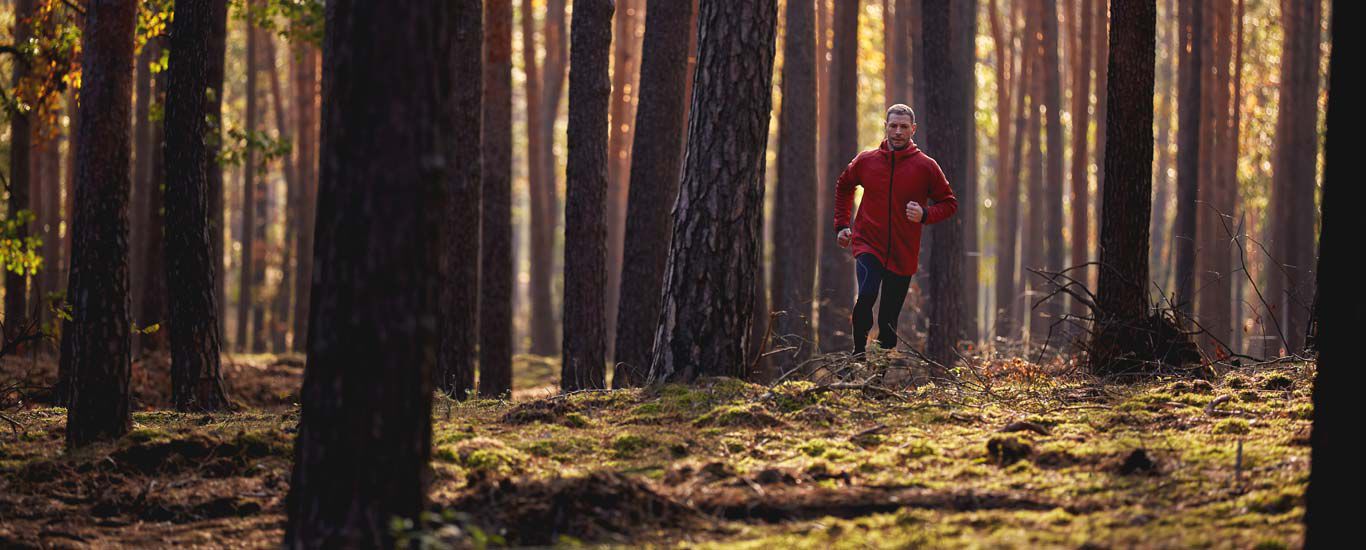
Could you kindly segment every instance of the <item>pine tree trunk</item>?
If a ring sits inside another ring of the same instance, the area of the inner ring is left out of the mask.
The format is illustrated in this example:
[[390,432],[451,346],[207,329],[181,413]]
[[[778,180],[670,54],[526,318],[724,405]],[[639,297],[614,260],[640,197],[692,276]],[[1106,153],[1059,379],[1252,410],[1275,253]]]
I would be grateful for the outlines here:
[[131,427],[129,388],[130,370],[128,251],[128,209],[131,153],[128,139],[131,129],[133,38],[136,4],[114,0],[92,0],[86,3],[81,99],[77,123],[82,130],[77,145],[75,203],[78,209],[73,220],[73,252],[68,295],[72,309],[71,330],[64,335],[70,346],[62,351],[70,354],[71,391],[66,432],[68,450],[124,435]]
[[702,375],[742,376],[745,370],[756,277],[759,273],[758,240],[760,233],[765,151],[768,137],[777,13],[776,0],[736,3],[725,0],[705,0],[700,3],[698,69],[693,98],[683,176],[677,202],[661,313],[651,368],[651,381],[691,381]]
[[1320,321],[1316,338],[1318,357],[1313,393],[1313,423],[1311,435],[1311,469],[1305,499],[1305,549],[1332,546],[1355,535],[1357,515],[1355,507],[1343,505],[1358,494],[1352,436],[1360,431],[1352,423],[1357,414],[1354,400],[1358,388],[1352,367],[1356,330],[1366,322],[1366,306],[1362,300],[1349,298],[1358,291],[1351,256],[1355,254],[1348,239],[1366,232],[1361,216],[1346,217],[1348,209],[1366,199],[1360,186],[1348,180],[1345,171],[1345,130],[1354,130],[1347,123],[1347,103],[1355,98],[1356,81],[1346,74],[1345,57],[1351,55],[1360,42],[1347,27],[1360,21],[1360,2],[1334,1],[1331,6],[1331,49],[1324,151],[1322,218],[1316,274],[1318,293],[1325,299],[1316,301]]
[[[19,212],[30,208],[29,199],[30,182],[31,116],[26,112],[10,109],[10,152],[9,197],[7,209],[9,219],[14,219]],[[5,297],[4,306],[4,337],[6,341],[14,340],[23,330],[28,318],[27,281],[25,275],[6,269],[4,276]],[[16,24],[14,39],[16,43],[27,43],[31,36],[31,25],[27,23],[34,16],[36,9],[36,0],[16,0],[14,7],[15,20],[24,23]],[[30,69],[17,55],[13,64],[12,82],[16,88]],[[21,242],[31,233],[28,224],[19,224],[14,237]]]
[[318,134],[317,111],[317,84],[318,50],[312,46],[305,44],[296,46],[292,60],[295,74],[294,94],[298,150],[296,158],[299,190],[298,235],[296,246],[297,265],[295,278],[292,350],[305,351],[307,341],[313,254],[314,215],[317,199]]
[[523,62],[526,75],[526,104],[528,137],[527,159],[528,167],[530,250],[530,330],[531,352],[540,355],[554,355],[556,348],[551,300],[552,236],[545,226],[554,226],[553,213],[547,199],[546,187],[553,185],[544,173],[546,145],[542,144],[545,134],[539,127],[545,123],[543,84],[543,73],[538,67],[536,55],[534,10],[531,0],[523,0],[521,25],[523,45]]
[[[1061,79],[1061,66],[1059,58],[1059,36],[1056,0],[1043,0],[1043,27],[1044,105],[1046,112],[1046,140],[1048,152],[1046,158],[1045,187],[1039,201],[1031,199],[1031,204],[1040,206],[1044,230],[1041,242],[1045,249],[1043,266],[1047,271],[1057,272],[1064,268],[1062,192],[1064,173],[1064,137],[1060,111],[1062,106]],[[1042,332],[1048,340],[1045,345],[1057,350],[1062,339],[1057,329],[1065,329],[1066,325],[1054,325],[1064,311],[1065,299],[1063,293],[1039,305],[1045,326]],[[1041,284],[1041,290],[1046,293],[1054,290],[1046,284]]]
[[975,73],[978,0],[957,0],[952,3],[952,48],[961,68],[955,77],[960,81],[955,84],[966,99],[963,108],[959,111],[967,149],[966,155],[954,193],[965,207],[956,212],[954,218],[959,218],[963,233],[961,258],[962,268],[960,310],[960,339],[976,343],[979,338],[979,258],[981,254],[978,230],[978,181],[977,138],[975,116],[976,108],[975,101],[977,90]]
[[[257,253],[255,241],[256,210],[254,204],[257,151],[248,144],[244,154],[243,179],[240,203],[241,220],[239,238],[241,246],[235,344],[237,351],[249,352],[249,330],[254,304],[255,281],[253,275],[255,270]],[[256,0],[246,0],[246,17],[244,23],[246,27],[246,51],[245,132],[250,136],[257,130],[257,40],[252,11]]]
[[1028,175],[1025,207],[1022,212],[1024,238],[1021,243],[1021,283],[1027,290],[1022,301],[1023,318],[1028,320],[1027,340],[1034,345],[1040,345],[1046,336],[1047,328],[1042,306],[1035,307],[1035,303],[1045,290],[1044,279],[1029,270],[1044,267],[1046,249],[1045,220],[1046,199],[1044,190],[1045,162],[1043,151],[1045,142],[1041,134],[1044,128],[1042,111],[1045,98],[1045,54],[1041,42],[1043,21],[1042,0],[1031,0],[1030,10],[1036,26],[1024,46],[1032,50],[1031,61],[1030,102],[1028,127],[1025,136],[1027,149]]
[[1187,315],[1193,313],[1195,265],[1201,149],[1199,144],[1204,133],[1204,118],[1201,110],[1204,67],[1201,45],[1204,41],[1203,0],[1179,0],[1181,12],[1181,44],[1179,57],[1178,92],[1177,178],[1177,209],[1173,232],[1173,243],[1176,248],[1175,259],[1176,281],[1174,301],[1180,311]]
[[[830,195],[840,174],[858,152],[857,114],[858,73],[857,69],[859,0],[842,0],[835,3],[833,14],[833,43],[830,72],[830,94],[826,101],[831,137],[824,145],[826,152],[825,183],[821,193]],[[854,293],[853,282],[854,262],[849,252],[839,247],[833,234],[834,197],[826,197],[818,221],[818,231],[823,231],[818,279],[819,329],[819,347],[826,352],[850,349],[850,315]]]
[[[1072,126],[1073,130],[1071,178],[1071,258],[1069,267],[1081,265],[1089,261],[1089,169],[1090,163],[1088,134],[1090,121],[1091,68],[1093,48],[1080,46],[1092,35],[1093,17],[1093,6],[1091,0],[1080,0],[1078,23],[1079,29],[1073,61],[1074,82],[1072,101]],[[1089,315],[1081,301],[1073,300],[1071,304],[1071,312],[1075,315]],[[1076,275],[1084,275],[1090,268],[1077,270]]]
[[[211,121],[207,156],[209,229],[212,252],[213,271],[220,344],[227,341],[227,296],[226,291],[227,269],[225,262],[226,218],[225,190],[223,168],[218,159],[223,138],[222,109],[225,78],[226,32],[216,32],[209,37],[209,52],[205,62],[208,75],[207,94],[209,98],[208,116]],[[214,21],[226,20],[226,5],[214,4]]]
[[563,356],[560,386],[564,392],[605,388],[606,343],[605,305],[607,257],[606,196],[608,181],[608,114],[612,90],[608,67],[611,52],[613,0],[577,0],[571,31],[571,67],[569,77],[568,149],[566,183]]
[[1269,284],[1266,293],[1288,354],[1302,350],[1309,309],[1314,294],[1312,273],[1313,257],[1314,186],[1317,160],[1321,6],[1318,0],[1282,2],[1284,30],[1276,134],[1277,146],[1273,154],[1274,168],[1270,205],[1272,224],[1271,256],[1266,276]]
[[1207,54],[1212,66],[1205,74],[1207,81],[1204,110],[1209,124],[1206,139],[1202,140],[1200,156],[1204,160],[1197,217],[1199,225],[1197,231],[1200,255],[1197,259],[1197,272],[1199,276],[1197,313],[1200,326],[1206,333],[1197,342],[1212,356],[1226,355],[1226,345],[1232,333],[1230,314],[1233,275],[1229,272],[1230,239],[1236,230],[1229,216],[1233,214],[1225,200],[1229,176],[1221,158],[1227,138],[1229,69],[1228,26],[1229,15],[1224,0],[1210,4],[1213,17],[1206,20],[1206,30],[1209,34]]
[[1176,35],[1181,24],[1176,19],[1175,8],[1176,0],[1165,0],[1165,25],[1158,25],[1159,44],[1168,46],[1164,49],[1160,46],[1157,54],[1158,66],[1155,86],[1160,99],[1155,122],[1157,129],[1155,157],[1154,192],[1149,260],[1155,287],[1170,291],[1165,282],[1171,270],[1165,255],[1170,239],[1168,214],[1171,202],[1171,179],[1167,176],[1170,166],[1170,155],[1172,102],[1176,97],[1172,84],[1173,65],[1172,56],[1176,55],[1176,46],[1170,39]]
[[227,9],[225,0],[179,0],[169,39],[171,53],[166,73],[165,144],[166,173],[165,212],[165,237],[165,266],[169,292],[172,393],[177,410],[186,411],[220,410],[230,406],[221,381],[220,358],[221,344],[213,282],[217,268],[209,235],[209,174],[212,134],[206,116],[217,104],[203,92],[211,86],[208,57],[218,54],[213,45],[226,34]]
[[[136,325],[143,326],[149,324],[142,314],[145,270],[148,266],[145,256],[150,250],[146,245],[149,228],[148,205],[147,196],[149,192],[153,142],[152,129],[154,125],[149,115],[151,104],[155,102],[151,66],[160,59],[161,45],[160,40],[148,39],[135,58],[134,120],[133,146],[134,162],[130,196],[130,289],[133,319]],[[143,335],[133,333],[133,351],[134,357],[141,356]]]
[[[282,276],[277,286],[271,303],[268,333],[272,348],[276,353],[285,352],[287,335],[290,328],[289,322],[291,293],[295,272],[292,266],[298,214],[298,179],[296,163],[291,155],[286,155],[281,159],[286,201],[283,224],[284,232],[280,247],[280,268]],[[285,109],[285,99],[280,80],[274,38],[266,35],[262,40],[266,57],[269,61],[269,82],[277,139],[290,143],[295,130],[287,123],[288,115]]]
[[[964,65],[954,43],[952,6],[949,0],[924,0],[922,7],[923,46],[925,59],[941,60],[926,65],[924,74],[927,112],[933,114],[933,125],[935,157],[944,173],[951,182],[965,179],[968,168],[969,143],[972,139],[964,112],[972,108],[967,79],[963,78],[962,71],[970,71],[973,67]],[[962,216],[953,216],[936,226],[931,235],[934,245],[931,252],[929,329],[926,346],[926,355],[942,365],[951,366],[956,358],[956,344],[962,336],[963,320],[960,309],[964,289],[963,276],[964,229]]]
[[484,37],[482,151],[481,265],[479,311],[479,394],[486,397],[510,396],[512,390],[513,316],[512,308],[514,268],[512,216],[511,210],[512,160],[512,0],[492,0],[484,3]]
[[[615,340],[624,234],[631,158],[630,154],[634,135],[635,99],[638,88],[639,64],[642,42],[636,35],[645,5],[642,0],[618,0],[613,21],[612,97],[610,104],[609,149],[608,154],[607,245],[606,327],[607,343]],[[609,360],[612,349],[608,346]]]
[[556,208],[556,177],[558,166],[555,150],[555,127],[563,93],[566,69],[565,0],[547,0],[547,15],[542,29],[545,40],[545,62],[540,75],[540,101],[537,108],[540,116],[531,127],[538,135],[536,140],[539,144],[535,157],[540,178],[539,184],[532,187],[533,198],[532,247],[531,271],[532,297],[532,352],[539,355],[558,355],[560,348],[557,338],[552,275],[556,266],[554,255],[554,238],[558,225],[559,213]]
[[[168,292],[164,246],[163,187],[166,173],[163,146],[164,114],[161,121],[147,121],[150,128],[149,169],[145,183],[145,195],[137,199],[142,205],[141,215],[145,216],[143,242],[131,242],[131,246],[142,247],[142,280],[132,282],[142,287],[141,300],[137,306],[140,312],[136,317],[140,328],[167,323],[168,312],[166,300]],[[157,331],[138,335],[142,350],[148,352],[165,350],[167,346],[167,327],[161,326]],[[152,96],[158,104],[164,105],[166,81],[164,71],[154,77]],[[159,44],[154,53],[160,58],[161,44],[166,40],[162,35],[151,39]]]
[[1092,345],[1091,367],[1095,373],[1115,368],[1115,361],[1127,353],[1137,353],[1135,360],[1149,359],[1140,342],[1150,339],[1143,329],[1148,312],[1148,229],[1150,220],[1153,143],[1152,123],[1155,68],[1156,14],[1155,0],[1113,0],[1114,24],[1110,32],[1106,94],[1111,99],[1106,116],[1109,147],[1104,158],[1107,185],[1103,188],[1100,246],[1099,286],[1097,294],[1099,327]]
[[452,159],[452,169],[448,172],[445,241],[442,245],[443,258],[441,300],[441,345],[437,368],[437,384],[440,389],[457,399],[467,399],[475,390],[475,362],[477,358],[480,235],[481,215],[481,150],[482,88],[468,83],[482,82],[482,51],[483,47],[482,8],[479,0],[458,0],[449,4],[453,19],[451,61],[454,110],[455,116],[442,131],[452,137],[447,156]]
[[[451,132],[478,135],[478,127],[452,127],[458,113],[453,87],[480,89],[469,80],[452,79],[456,33],[450,26],[462,24],[449,1],[415,0],[396,3],[340,0],[328,2],[323,82],[327,83],[322,112],[321,166],[308,360],[301,397],[301,413],[288,499],[284,545],[293,548],[348,547],[387,547],[394,544],[388,527],[395,518],[415,520],[425,508],[431,441],[431,375],[438,353],[441,238],[447,219],[445,196],[456,165]],[[478,18],[478,4],[468,2],[459,15]]]
[[786,5],[782,76],[781,81],[782,108],[779,114],[776,205],[779,220],[775,220],[773,242],[783,244],[773,248],[774,269],[772,283],[773,311],[786,312],[773,321],[773,347],[796,346],[797,351],[777,356],[776,366],[787,370],[809,357],[812,351],[811,306],[815,274],[817,233],[824,228],[824,220],[816,219],[816,139],[817,135],[816,50],[813,6],[808,2],[791,2]]
[[634,140],[632,146],[628,203],[615,343],[613,386],[617,388],[638,386],[645,382],[658,318],[672,221],[671,209],[678,189],[686,119],[683,115],[688,98],[685,94],[689,53],[689,22],[695,17],[691,2],[672,0],[650,0],[646,12],[646,27],[642,54],[639,107],[636,112],[635,127],[642,129],[647,138]]

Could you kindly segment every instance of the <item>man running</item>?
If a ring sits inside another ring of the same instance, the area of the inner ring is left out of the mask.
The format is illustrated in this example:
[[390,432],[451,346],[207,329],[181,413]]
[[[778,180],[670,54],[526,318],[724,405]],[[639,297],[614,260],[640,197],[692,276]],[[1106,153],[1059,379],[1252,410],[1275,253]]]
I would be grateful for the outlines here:
[[[914,112],[905,104],[895,104],[886,111],[885,139],[877,149],[865,151],[857,155],[838,178],[834,206],[834,223],[838,245],[851,248],[857,264],[858,292],[852,316],[855,357],[862,356],[873,319],[873,304],[882,294],[878,317],[879,343],[885,349],[893,349],[897,342],[897,320],[913,275],[917,269],[922,227],[948,218],[956,212],[957,201],[938,163],[921,151],[911,139],[917,128]],[[862,200],[851,231],[849,220],[856,186],[863,186]]]

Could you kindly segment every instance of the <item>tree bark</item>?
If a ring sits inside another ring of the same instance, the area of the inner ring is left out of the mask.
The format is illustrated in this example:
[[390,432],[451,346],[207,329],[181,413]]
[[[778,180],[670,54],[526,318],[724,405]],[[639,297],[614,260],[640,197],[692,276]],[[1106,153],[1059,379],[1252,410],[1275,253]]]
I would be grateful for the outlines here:
[[481,166],[482,88],[471,83],[482,82],[482,50],[483,46],[482,9],[479,0],[458,0],[450,4],[453,22],[450,67],[452,74],[453,118],[443,130],[451,137],[447,156],[453,163],[446,182],[448,197],[444,232],[441,301],[441,345],[437,368],[439,388],[456,399],[467,399],[475,389],[475,363],[477,356],[481,206]]
[[226,34],[227,6],[224,0],[179,0],[169,39],[171,53],[166,73],[165,152],[167,180],[165,198],[165,267],[169,293],[173,401],[179,411],[222,410],[230,405],[222,386],[220,363],[220,339],[213,281],[216,268],[209,236],[210,227],[208,206],[210,154],[213,128],[206,122],[217,101],[204,93],[211,85],[208,58],[217,54],[212,44]]
[[1271,258],[1267,270],[1267,296],[1284,341],[1287,354],[1302,350],[1309,309],[1314,294],[1312,274],[1315,212],[1314,200],[1317,165],[1321,3],[1317,0],[1282,1],[1284,34],[1279,93],[1280,98],[1276,130],[1277,146],[1273,154],[1274,169],[1270,203],[1272,230]]
[[[978,232],[978,206],[980,202],[978,187],[977,135],[975,117],[977,87],[975,73],[978,0],[957,0],[952,3],[952,48],[961,68],[956,75],[958,81],[955,85],[965,97],[963,108],[959,110],[967,150],[955,191],[959,201],[966,206],[954,215],[959,218],[963,233],[960,257],[962,266],[959,331],[961,340],[978,342],[979,281],[981,248]],[[935,230],[931,229],[928,234],[932,236]]]
[[128,209],[131,153],[128,138],[131,128],[133,37],[136,3],[111,0],[92,0],[86,3],[81,99],[77,122],[81,130],[77,147],[75,203],[78,209],[73,220],[72,263],[68,293],[72,311],[69,349],[71,374],[71,393],[66,432],[68,450],[124,435],[131,427],[129,390],[130,368],[128,254]]
[[[962,57],[956,54],[952,27],[953,9],[949,0],[924,0],[922,7],[923,46],[925,59],[943,60],[935,63],[927,63],[924,73],[927,111],[934,114],[935,156],[947,178],[960,181],[966,175],[971,137],[964,112],[971,108],[968,80],[961,73],[972,68],[962,66]],[[954,216],[934,228],[931,238],[935,241],[931,252],[930,288],[931,304],[925,354],[946,367],[955,363],[957,342],[962,336],[963,321],[959,305],[963,297],[963,264],[964,238],[963,217]]]
[[[145,216],[143,242],[134,242],[129,244],[142,248],[142,279],[135,282],[141,287],[138,320],[139,328],[149,327],[154,324],[166,324],[168,314],[166,301],[168,292],[164,246],[163,188],[166,173],[163,146],[164,113],[161,121],[147,120],[150,127],[148,170],[144,189],[146,193],[140,197],[135,197],[141,205],[141,215]],[[137,335],[143,351],[160,351],[166,349],[167,339],[164,325],[158,331]],[[164,107],[166,80],[164,71],[154,76],[152,98]],[[161,44],[166,40],[162,35],[149,40],[158,44],[154,51],[159,60],[162,51]]]
[[509,397],[512,391],[513,315],[512,303],[514,275],[511,202],[512,168],[512,0],[492,0],[484,3],[485,42],[483,71],[482,160],[481,264],[479,311],[479,394],[486,397]]
[[[9,198],[7,207],[8,217],[13,220],[19,212],[30,209],[31,133],[31,117],[29,113],[12,108],[10,114],[10,159]],[[27,275],[6,269],[4,277],[5,293],[4,337],[6,341],[16,338],[28,320]],[[32,35],[31,20],[36,10],[36,0],[16,0],[14,7],[16,24],[14,39],[16,43],[27,43]],[[14,56],[12,82],[16,89],[30,69],[22,56]],[[30,234],[29,224],[20,224],[14,237],[21,242]]]
[[783,244],[773,248],[774,268],[772,282],[773,310],[787,312],[774,320],[773,346],[796,346],[796,352],[779,356],[778,367],[791,368],[811,355],[813,336],[811,328],[812,294],[815,277],[816,248],[818,228],[824,228],[823,221],[816,219],[816,139],[817,135],[816,52],[813,6],[808,2],[789,2],[786,7],[782,81],[781,85],[782,107],[779,117],[776,206],[781,222],[774,224],[774,242]]
[[[826,156],[824,194],[830,194],[839,175],[858,152],[857,114],[858,74],[857,68],[859,0],[842,0],[835,3],[833,14],[833,42],[830,72],[830,93],[826,103],[831,136],[825,144]],[[819,222],[825,235],[821,242],[820,262],[818,278],[819,330],[818,345],[826,352],[850,348],[850,300],[854,297],[853,278],[853,259],[847,251],[839,247],[833,234],[833,198],[827,197],[822,206]]]
[[[634,125],[639,75],[639,62],[642,44],[637,32],[645,5],[642,0],[617,0],[613,24],[612,96],[610,104],[609,149],[608,156],[607,239],[606,327],[607,343],[615,340],[624,238],[632,144],[635,133]],[[609,345],[608,354],[613,353]]]
[[[308,359],[301,399],[301,413],[288,499],[284,545],[293,548],[344,547],[387,547],[394,544],[388,527],[394,518],[416,519],[425,506],[431,439],[431,373],[438,353],[441,238],[447,219],[446,194],[458,164],[452,157],[451,132],[478,136],[479,127],[456,127],[455,87],[478,88],[472,81],[455,79],[452,66],[458,19],[450,1],[412,0],[397,3],[339,0],[328,3],[324,46],[321,168]],[[460,17],[478,17],[478,4],[459,10]]]
[[[1092,48],[1081,46],[1092,34],[1093,18],[1093,4],[1088,0],[1080,0],[1078,23],[1079,28],[1073,62],[1074,82],[1072,101],[1073,136],[1072,145],[1071,186],[1071,258],[1069,267],[1081,265],[1089,261],[1089,170],[1090,162],[1088,133],[1090,124]],[[1071,313],[1075,315],[1088,314],[1081,301],[1073,300],[1071,304]],[[1081,273],[1086,273],[1090,269],[1081,269]]]
[[687,152],[671,242],[661,316],[654,347],[651,379],[657,383],[693,380],[702,375],[742,376],[745,370],[756,278],[760,264],[757,241],[761,230],[762,185],[769,124],[777,12],[776,0],[735,3],[725,0],[705,0],[700,3],[698,70],[692,103]]
[[317,199],[318,133],[317,102],[318,92],[317,69],[319,60],[317,49],[308,43],[295,46],[292,64],[295,74],[294,97],[295,103],[297,144],[296,165],[300,198],[298,215],[297,262],[295,279],[292,347],[294,351],[302,351],[306,349],[307,340],[314,241],[314,221]]
[[1322,220],[1316,273],[1318,294],[1325,299],[1315,301],[1320,315],[1316,339],[1318,359],[1313,391],[1313,425],[1311,435],[1311,468],[1306,497],[1304,546],[1309,549],[1331,546],[1354,535],[1357,516],[1353,507],[1343,505],[1357,494],[1358,486],[1353,481],[1357,462],[1353,456],[1351,436],[1359,431],[1353,426],[1357,385],[1350,364],[1355,345],[1355,330],[1366,322],[1366,307],[1362,300],[1347,298],[1357,293],[1357,283],[1350,259],[1354,252],[1348,239],[1366,232],[1361,216],[1345,217],[1348,209],[1365,199],[1360,186],[1346,180],[1344,130],[1350,130],[1346,103],[1355,97],[1357,82],[1347,75],[1343,59],[1354,52],[1360,41],[1347,26],[1360,21],[1359,2],[1333,1],[1331,8],[1331,50],[1324,150]]
[[1173,242],[1176,247],[1175,274],[1176,283],[1174,301],[1180,311],[1187,315],[1193,313],[1198,201],[1200,180],[1201,138],[1204,134],[1201,108],[1204,67],[1201,44],[1205,41],[1203,16],[1204,2],[1200,0],[1179,0],[1182,14],[1178,83],[1177,188],[1177,210],[1173,233]]
[[1230,78],[1229,15],[1225,0],[1210,4],[1213,17],[1206,20],[1209,42],[1207,53],[1213,65],[1205,74],[1207,81],[1204,111],[1208,113],[1208,137],[1201,142],[1204,176],[1200,188],[1201,202],[1198,208],[1198,240],[1201,254],[1197,259],[1197,270],[1199,274],[1197,315],[1201,327],[1207,334],[1199,339],[1199,344],[1213,356],[1227,355],[1226,345],[1232,334],[1231,311],[1232,279],[1229,241],[1236,233],[1231,206],[1227,201],[1231,178],[1222,159],[1225,143],[1229,138],[1227,127],[1230,116],[1228,111]]
[[1125,354],[1145,352],[1137,343],[1148,338],[1142,332],[1149,308],[1147,296],[1148,274],[1148,232],[1150,212],[1153,144],[1152,134],[1156,13],[1155,0],[1113,0],[1114,22],[1110,32],[1106,96],[1111,98],[1106,116],[1112,123],[1107,125],[1107,140],[1112,146],[1105,151],[1104,164],[1106,175],[1101,222],[1099,282],[1097,297],[1099,329],[1092,345],[1091,368],[1102,373]]
[[689,23],[694,17],[692,2],[672,0],[650,0],[646,12],[646,26],[642,55],[639,108],[636,113],[635,126],[646,133],[647,138],[634,140],[632,146],[628,203],[615,343],[613,386],[617,388],[637,386],[645,382],[651,361],[650,356],[658,319],[672,220],[671,208],[678,189],[686,119],[683,115],[688,98],[685,94],[689,53]]
[[[239,236],[241,247],[235,345],[240,352],[251,351],[249,330],[254,307],[255,272],[257,251],[255,242],[256,210],[253,198],[256,188],[256,151],[248,141],[244,155],[243,178],[241,197],[241,223]],[[244,23],[246,27],[246,69],[245,130],[248,136],[253,135],[257,127],[257,34],[252,13],[256,0],[246,0],[245,8],[246,12]]]
[[530,128],[538,134],[535,140],[539,145],[534,156],[540,177],[539,184],[532,186],[533,199],[532,210],[537,216],[533,222],[531,271],[532,299],[532,353],[545,356],[558,355],[560,348],[555,329],[556,325],[553,303],[554,241],[559,215],[556,209],[556,176],[558,164],[555,152],[555,127],[563,93],[566,70],[565,0],[547,0],[547,13],[543,28],[545,39],[545,63],[539,78],[540,88],[539,117]]
[[[1059,38],[1056,0],[1043,0],[1043,29],[1042,33],[1044,96],[1047,147],[1045,181],[1043,195],[1037,200],[1031,199],[1031,204],[1040,206],[1044,230],[1040,243],[1045,249],[1043,266],[1047,271],[1057,272],[1064,268],[1062,200],[1063,196],[1064,160],[1063,129],[1061,119],[1062,98],[1061,89],[1061,68],[1059,56]],[[1053,328],[1066,328],[1061,325],[1053,326],[1065,310],[1065,295],[1059,294],[1053,298],[1039,305],[1045,324]],[[1058,341],[1050,341],[1045,343],[1057,350]],[[1051,338],[1061,338],[1054,329]],[[1049,293],[1052,289],[1044,286],[1043,291]],[[1050,331],[1044,328],[1045,335]]]
[[[280,268],[282,276],[273,296],[270,309],[270,323],[267,330],[272,350],[277,353],[286,351],[287,335],[291,325],[289,321],[291,294],[295,272],[292,265],[299,206],[297,166],[292,155],[286,155],[280,160],[286,199],[283,224],[284,231],[280,246]],[[269,81],[274,119],[278,139],[291,143],[296,130],[288,125],[288,114],[285,109],[285,99],[280,81],[274,37],[266,36],[262,40],[265,56],[269,63]]]
[[608,180],[608,114],[612,88],[608,70],[612,38],[613,0],[578,0],[572,25],[569,85],[568,153],[566,176],[564,329],[561,384],[562,392],[606,388],[605,373],[606,357],[605,288],[607,223],[605,218]]

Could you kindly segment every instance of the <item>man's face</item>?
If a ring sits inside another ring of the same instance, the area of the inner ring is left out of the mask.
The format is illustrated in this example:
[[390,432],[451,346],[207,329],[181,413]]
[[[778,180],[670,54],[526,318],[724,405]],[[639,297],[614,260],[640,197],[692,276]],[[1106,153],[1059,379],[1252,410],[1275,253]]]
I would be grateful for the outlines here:
[[899,149],[905,147],[909,142],[916,130],[916,124],[912,122],[910,116],[902,114],[892,114],[887,119],[885,128],[886,132],[886,139],[893,148]]

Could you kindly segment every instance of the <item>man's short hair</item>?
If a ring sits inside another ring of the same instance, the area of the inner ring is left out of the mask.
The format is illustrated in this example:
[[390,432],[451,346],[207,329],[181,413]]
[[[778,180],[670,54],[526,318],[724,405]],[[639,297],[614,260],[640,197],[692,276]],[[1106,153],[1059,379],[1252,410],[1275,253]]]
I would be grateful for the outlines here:
[[915,123],[915,114],[911,107],[907,106],[908,105],[897,103],[888,108],[885,121],[889,121],[892,115],[902,115],[909,116],[912,122]]

